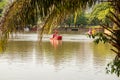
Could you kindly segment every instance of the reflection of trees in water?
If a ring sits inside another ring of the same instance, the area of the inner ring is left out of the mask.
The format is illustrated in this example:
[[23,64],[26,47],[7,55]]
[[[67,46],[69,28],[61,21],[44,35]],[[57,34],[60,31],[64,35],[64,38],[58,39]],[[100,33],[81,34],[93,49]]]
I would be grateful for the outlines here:
[[50,64],[53,63],[51,64],[55,64],[53,65],[57,67],[65,63],[66,62],[70,62],[72,58],[76,56],[75,53],[76,55],[76,51],[78,51],[80,46],[80,43],[74,42],[62,42],[62,45],[57,45],[59,46],[55,49],[50,43],[44,43],[43,48],[44,50],[42,51],[48,51],[46,52],[45,52],[45,56]]
[[[83,65],[80,65],[81,68],[89,67],[92,64],[92,60],[93,60],[93,50],[92,51],[91,42],[82,42],[80,43],[80,47],[78,53],[76,53],[76,56],[77,58],[76,58],[77,64],[79,66],[79,64],[83,64]],[[82,66],[82,67],[81,66]]]
[[92,65],[94,64],[100,66],[98,65],[102,65],[107,61],[105,60],[110,58],[111,54],[109,54],[109,48],[111,48],[107,45],[100,44],[96,45],[90,42],[64,42],[63,40],[62,45],[58,45],[57,48],[54,48],[54,46],[52,46],[50,42],[43,42],[40,44],[36,43],[38,42],[26,41],[12,41],[8,43],[8,46],[4,55],[5,55],[7,60],[8,58],[11,61],[18,60],[24,62],[29,62],[27,63],[35,62],[37,64],[41,64],[47,61],[48,64],[54,65],[57,69],[61,67],[64,67],[60,65],[68,64],[74,61],[77,62],[74,64],[84,68],[87,66],[85,65]]
[[[115,56],[111,50],[110,49],[112,46],[108,44],[105,44],[101,43],[99,44],[95,45],[97,44],[92,44],[92,46],[94,49],[93,50],[94,52],[93,53],[95,58],[94,59],[94,64],[97,64],[99,66],[103,65],[104,63],[105,65],[109,62],[107,61],[113,59],[113,56]],[[111,57],[111,55],[112,55],[112,56]],[[107,62],[107,63],[106,64],[106,62]]]
[[7,58],[11,60],[15,60],[16,59],[24,61],[28,61],[33,60],[31,58],[33,57],[30,57],[34,55],[32,54],[36,54],[36,48],[35,50],[36,46],[35,48],[36,43],[31,41],[12,41],[8,43],[8,46],[5,52],[5,55],[9,56]]

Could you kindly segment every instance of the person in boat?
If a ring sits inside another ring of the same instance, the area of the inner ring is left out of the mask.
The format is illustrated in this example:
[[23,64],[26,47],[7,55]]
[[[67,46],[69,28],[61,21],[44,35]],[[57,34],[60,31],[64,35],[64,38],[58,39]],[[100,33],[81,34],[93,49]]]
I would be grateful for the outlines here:
[[92,35],[92,29],[90,28],[88,32],[88,35]]
[[54,33],[51,39],[54,40],[62,40],[62,36],[58,35],[58,30],[54,30]]
[[92,38],[90,37],[94,38],[96,34],[96,30],[94,29],[89,29],[88,34],[89,37]]
[[58,34],[58,31],[56,30],[54,30],[54,33],[52,38],[57,38]]

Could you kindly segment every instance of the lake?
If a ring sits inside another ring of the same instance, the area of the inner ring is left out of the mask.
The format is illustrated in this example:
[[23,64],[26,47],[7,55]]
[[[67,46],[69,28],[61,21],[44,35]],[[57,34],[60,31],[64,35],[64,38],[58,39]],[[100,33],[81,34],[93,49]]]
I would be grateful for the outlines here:
[[109,44],[101,44],[103,43],[97,44],[99,45],[94,44],[93,40],[89,39],[88,37],[84,35],[66,34],[62,34],[63,36],[63,40],[59,42],[55,42],[55,43],[49,41],[49,37],[50,39],[51,35],[46,35],[43,37],[43,41],[39,43],[37,40],[37,35],[35,34],[21,34],[14,39],[10,39],[7,46],[6,51],[0,54],[0,80],[117,80],[119,79],[115,76],[117,75],[106,74],[106,70],[105,70],[107,63],[109,63],[114,57],[115,55],[116,54],[109,50],[112,48]]

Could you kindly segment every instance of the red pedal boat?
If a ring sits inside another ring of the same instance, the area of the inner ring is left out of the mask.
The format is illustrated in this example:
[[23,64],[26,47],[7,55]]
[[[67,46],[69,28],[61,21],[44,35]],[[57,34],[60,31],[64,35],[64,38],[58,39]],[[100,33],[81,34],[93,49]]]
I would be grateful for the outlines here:
[[55,38],[50,38],[50,40],[62,40],[62,36],[58,35],[60,36],[53,37]]
[[62,44],[62,36],[57,36],[53,38],[50,38],[50,40],[51,44],[55,47],[53,48],[57,48],[57,46]]

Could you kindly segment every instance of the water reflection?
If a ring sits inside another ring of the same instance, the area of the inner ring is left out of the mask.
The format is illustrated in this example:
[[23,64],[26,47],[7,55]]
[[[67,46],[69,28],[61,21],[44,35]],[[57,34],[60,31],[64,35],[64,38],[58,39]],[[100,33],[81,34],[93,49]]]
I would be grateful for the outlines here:
[[115,57],[115,53],[113,53],[110,49],[113,47],[111,45],[107,44],[106,44],[100,43],[102,44],[94,45],[93,45],[92,49],[93,47],[94,58],[94,62],[95,66],[100,65],[102,66],[104,63],[104,65],[108,63],[105,62],[107,62],[114,58]]
[[62,40],[50,40],[51,45],[56,49],[59,45],[62,45]]
[[[112,60],[113,56],[115,56],[109,49],[112,47],[107,44],[105,45],[102,44],[96,45],[95,44],[91,42],[81,41],[83,42],[66,41],[62,41],[62,44],[57,45],[57,47],[53,46],[50,41],[41,42],[43,43],[39,44],[38,42],[32,41],[10,41],[8,44],[7,51],[1,54],[0,55],[0,75],[4,75],[0,77],[0,80],[24,80],[68,80],[112,80],[116,79],[115,76],[111,75],[105,75],[105,70],[104,70],[107,63],[111,60]],[[6,78],[6,75],[8,75],[8,78]],[[2,73],[4,72],[5,74]]]

